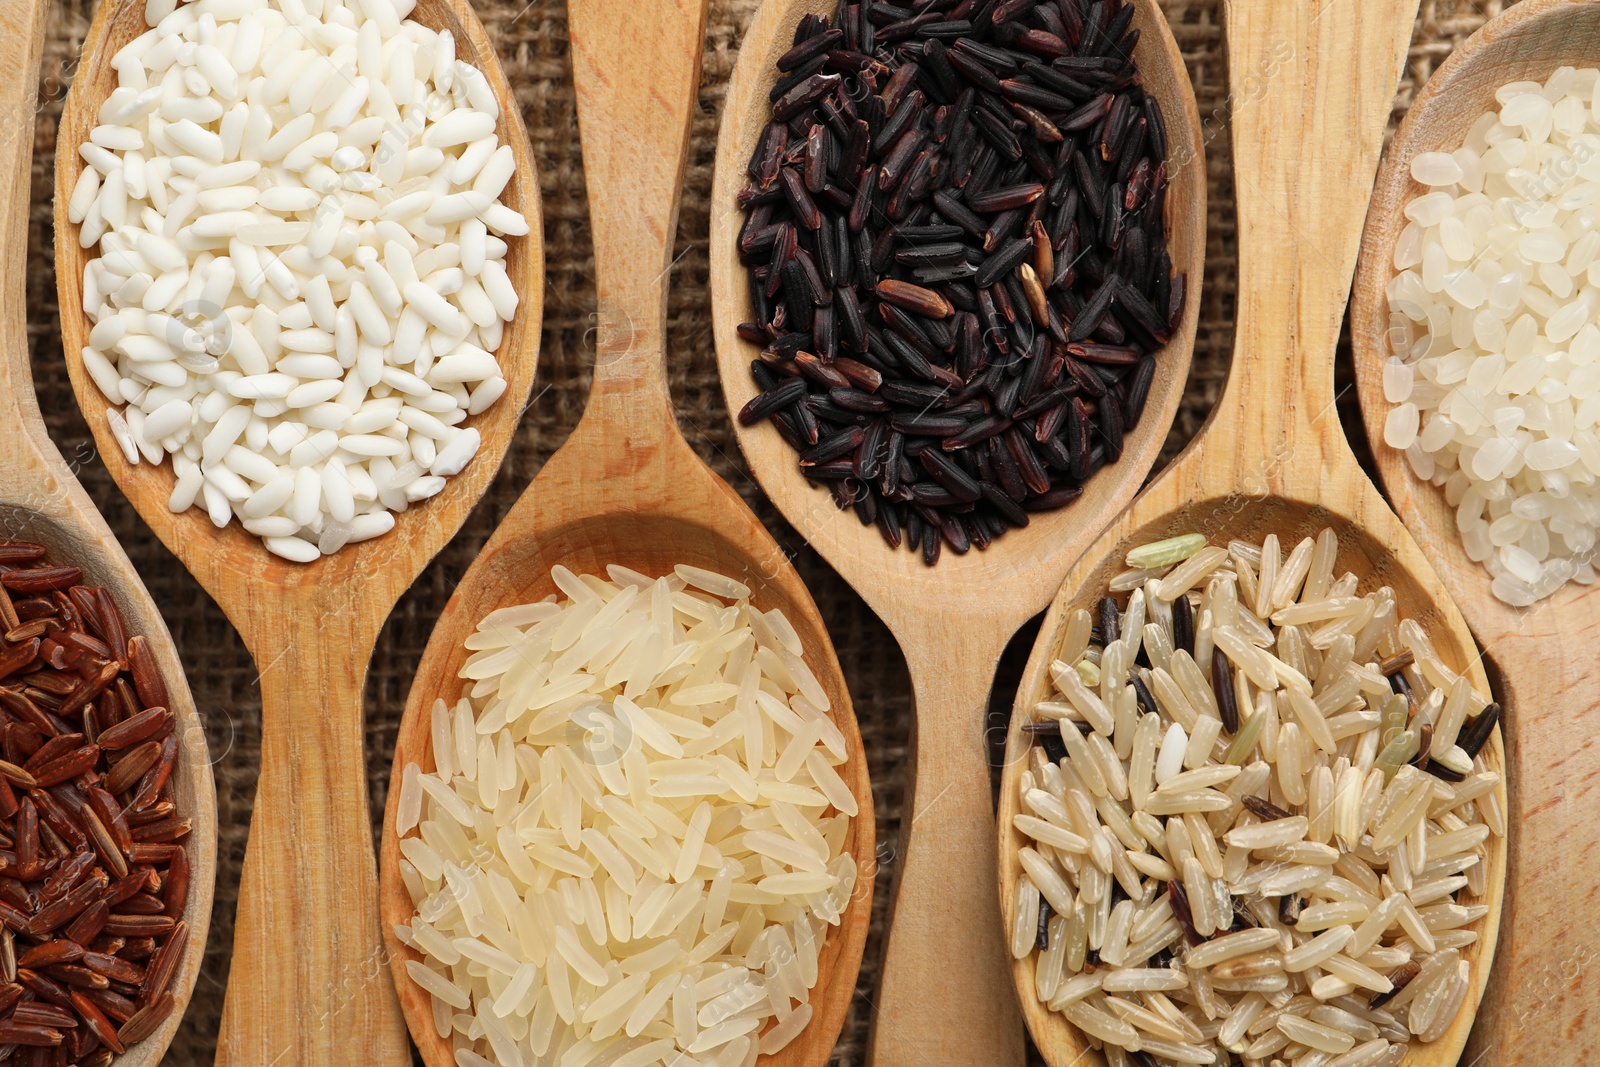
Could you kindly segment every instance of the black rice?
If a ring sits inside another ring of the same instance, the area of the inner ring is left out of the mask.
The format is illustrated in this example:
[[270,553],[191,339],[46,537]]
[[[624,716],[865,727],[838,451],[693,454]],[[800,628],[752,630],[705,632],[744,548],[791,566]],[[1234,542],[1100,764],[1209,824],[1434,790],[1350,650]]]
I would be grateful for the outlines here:
[[750,274],[757,321],[740,325],[740,337],[763,348],[751,371],[762,391],[739,414],[745,425],[767,419],[802,456],[802,469],[889,541],[936,561],[943,546],[961,554],[1076,498],[1093,471],[1117,460],[1144,410],[1159,351],[1182,319],[1187,287],[1166,249],[1167,136],[1158,102],[1144,91],[1133,55],[1132,7],[1118,0],[931,0],[900,4],[842,2],[833,16],[806,16],[778,65],[771,120],[749,162],[739,253]]
[[1492,732],[1495,726],[1502,719],[1502,707],[1499,703],[1491,702],[1473,719],[1459,733],[1457,743],[1470,759],[1476,757]]

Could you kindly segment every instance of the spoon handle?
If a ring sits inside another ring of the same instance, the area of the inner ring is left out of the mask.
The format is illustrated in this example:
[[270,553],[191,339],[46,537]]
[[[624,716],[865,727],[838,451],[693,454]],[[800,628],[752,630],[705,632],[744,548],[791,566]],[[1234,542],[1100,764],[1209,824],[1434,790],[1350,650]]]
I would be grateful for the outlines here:
[[147,597],[94,505],[45,429],[34,385],[27,328],[26,272],[19,267],[27,261],[35,120],[38,113],[39,74],[50,0],[6,0],[0,7],[0,87],[0,252],[12,267],[0,281],[0,498],[6,505],[0,516],[0,537],[48,540],[65,535],[103,542],[110,548],[111,567],[126,574],[128,592]]
[[897,633],[908,661],[915,697],[915,760],[900,838],[893,908],[874,1020],[871,1056],[873,1067],[920,1067],[927,1064],[973,1067],[1019,1067],[1024,1062],[1023,1025],[1009,975],[1010,964],[995,881],[996,839],[985,728],[993,671],[1011,634],[1009,626],[955,633],[947,618],[928,615],[924,625],[908,624]]
[[[10,73],[0,81],[0,214],[0,239],[7,262],[14,265],[26,262],[34,122],[37,110],[38,73],[48,0],[13,0],[0,9],[0,69]],[[26,325],[24,270],[11,269],[0,288],[0,444],[0,482],[13,502],[32,504],[45,488],[38,479],[49,467],[43,456],[55,454],[42,422],[33,385]]]
[[1513,839],[1499,942],[1463,1064],[1521,1067],[1560,1063],[1588,1064],[1600,1054],[1600,1025],[1594,1018],[1600,950],[1600,930],[1593,917],[1600,834],[1595,815],[1600,776],[1600,745],[1593,740],[1600,729],[1600,665],[1594,653],[1600,634],[1600,612],[1569,600],[1556,607],[1559,596],[1520,613],[1498,604],[1480,605],[1473,615],[1474,628],[1493,666],[1497,693],[1512,723],[1502,722]]
[[1225,392],[1214,413],[1207,485],[1251,485],[1317,500],[1326,470],[1333,465],[1360,479],[1339,425],[1333,388],[1333,359],[1387,117],[1419,0],[1372,0],[1358,4],[1308,0],[1227,0],[1226,7],[1239,242],[1237,341]]
[[260,770],[235,922],[232,958],[216,1064],[255,1067],[290,1063],[398,1065],[407,1062],[405,1027],[389,976],[378,920],[378,895],[364,764],[363,697],[367,665],[387,604],[377,607],[348,584],[310,596],[254,597],[234,620],[259,667],[262,704]]
[[664,356],[667,282],[699,72],[709,0],[651,0],[641,3],[612,0],[568,0],[569,31],[597,278],[598,315],[594,383],[583,425],[610,433],[673,428]]

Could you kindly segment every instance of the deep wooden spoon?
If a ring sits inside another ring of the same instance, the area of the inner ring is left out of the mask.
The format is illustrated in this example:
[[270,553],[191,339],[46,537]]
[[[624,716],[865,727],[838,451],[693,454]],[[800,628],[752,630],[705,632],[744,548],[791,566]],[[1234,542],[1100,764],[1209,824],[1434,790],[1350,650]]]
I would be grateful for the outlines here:
[[90,325],[82,311],[83,248],[65,210],[83,162],[74,148],[88,139],[100,105],[117,83],[110,58],[146,27],[141,0],[106,0],[96,13],[62,117],[56,175],[57,286],[71,383],[111,474],[148,524],[227,613],[258,664],[262,698],[261,767],[239,897],[233,953],[218,1048],[218,1063],[398,1063],[407,1056],[403,1025],[386,972],[378,926],[376,877],[366,786],[362,716],[366,671],[379,631],[398,598],[461,525],[499,467],[533,382],[541,322],[543,263],[538,187],[520,111],[484,30],[466,0],[421,0],[411,18],[454,33],[458,56],[483,70],[500,105],[499,138],[515,152],[516,173],[503,199],[530,220],[531,234],[511,239],[506,268],[522,300],[496,354],[509,387],[498,403],[466,423],[482,432],[480,453],[436,498],[399,515],[393,532],[303,566],[277,558],[236,524],[218,531],[198,509],[175,515],[167,507],[174,480],[170,464],[129,466],[109,430],[106,401],[78,358]]
[[[1132,547],[1179,533],[1201,532],[1217,543],[1238,537],[1258,543],[1269,532],[1290,544],[1330,526],[1341,543],[1335,573],[1354,572],[1366,589],[1389,584],[1404,615],[1420,622],[1447,663],[1464,666],[1479,692],[1489,692],[1474,642],[1453,602],[1412,539],[1358,466],[1340,429],[1333,389],[1333,359],[1363,215],[1401,62],[1410,38],[1418,0],[1329,5],[1323,0],[1232,0],[1226,9],[1240,254],[1237,338],[1227,387],[1200,438],[1164,472],[1071,570],[1042,628],[1016,699],[1002,787],[1001,879],[1008,924],[1023,838],[1010,824],[1029,741],[1020,728],[1047,691],[1049,666],[1071,611],[1094,605]],[[1415,1044],[1405,1062],[1416,1067],[1444,1067],[1457,1063],[1493,957],[1506,865],[1506,839],[1490,838],[1487,871],[1486,915],[1475,927],[1480,939],[1462,953],[1473,969],[1465,1004],[1449,1030],[1432,1044]],[[1086,1046],[1076,1029],[1036,1000],[1032,956],[1013,965],[1017,988],[1035,1040],[1054,1067],[1072,1063]],[[1498,730],[1482,752],[1488,766],[1504,773]]]
[[183,918],[188,926],[188,948],[170,987],[176,1006],[160,1028],[117,1060],[124,1067],[154,1067],[161,1062],[188,1005],[202,963],[211,914],[216,854],[216,798],[205,734],[167,627],[141,580],[105,522],[47,434],[35,393],[28,345],[25,273],[19,266],[27,261],[32,157],[39,73],[50,0],[17,0],[0,10],[0,69],[9,73],[0,86],[0,246],[13,267],[0,282],[0,525],[5,539],[22,539],[46,545],[53,563],[81,567],[84,583],[108,589],[125,620],[128,634],[143,634],[157,660],[171,711],[177,716],[178,760],[172,779],[177,813],[192,820],[192,830],[183,840],[191,867],[190,890]]
[[[1443,491],[1417,478],[1402,454],[1383,443],[1383,423],[1391,406],[1383,395],[1382,368],[1389,355],[1387,285],[1394,275],[1393,246],[1405,225],[1404,204],[1424,190],[1409,174],[1417,153],[1459,149],[1477,116],[1499,108],[1493,94],[1500,85],[1521,80],[1545,81],[1560,65],[1595,65],[1593,42],[1600,34],[1600,4],[1564,0],[1525,0],[1485,24],[1440,66],[1413,102],[1383,160],[1369,211],[1352,302],[1351,334],[1363,416],[1385,489],[1482,644],[1508,715],[1509,817],[1519,836],[1511,860],[1501,948],[1468,1049],[1470,1059],[1500,1066],[1588,1062],[1600,1053],[1600,1023],[1593,969],[1600,960],[1600,927],[1590,919],[1600,836],[1595,800],[1600,777],[1600,746],[1593,742],[1600,668],[1595,652],[1600,628],[1600,590],[1571,584],[1527,610],[1511,608],[1491,594],[1489,573],[1466,556]],[[1562,888],[1582,886],[1581,901]]]
[[[815,1013],[807,1029],[783,1051],[762,1061],[786,1067],[818,1067],[828,1059],[851,1001],[870,916],[874,826],[867,768],[847,690],[822,618],[785,554],[742,500],[695,455],[678,431],[668,393],[664,339],[671,257],[709,0],[667,0],[622,4],[609,0],[568,0],[569,27],[594,248],[599,314],[593,386],[585,416],[495,531],[457,589],[431,636],[409,697],[396,746],[393,782],[411,761],[433,769],[428,719],[435,698],[457,699],[465,639],[484,615],[502,606],[535,601],[556,590],[549,573],[558,562],[579,573],[603,574],[608,563],[656,576],[683,562],[736,577],[751,587],[757,607],[783,609],[804,642],[806,658],[832,702],[830,714],[846,734],[850,757],[842,772],[860,808],[844,847],[864,869],[840,926],[829,929],[810,999]],[[391,965],[411,1032],[430,1067],[452,1064],[450,1045],[435,1032],[429,995],[406,975],[404,962],[417,957],[394,936],[393,925],[410,921],[416,910],[398,873],[397,787],[390,790],[382,839],[382,912]]]
[[[1189,76],[1162,13],[1154,0],[1135,0],[1139,66],[1146,90],[1160,102],[1169,130],[1169,249],[1178,270],[1187,272],[1189,298],[1179,330],[1157,357],[1157,374],[1140,424],[1127,438],[1123,457],[1088,481],[1083,497],[1058,512],[1037,514],[1028,528],[1008,532],[985,552],[948,553],[931,569],[916,554],[889,549],[877,532],[837,509],[828,493],[802,477],[795,454],[768,424],[735,429],[750,469],[791,524],[853,586],[893,632],[907,660],[915,697],[915,759],[898,848],[893,912],[874,1018],[871,1059],[881,1067],[929,1063],[1020,1066],[1024,1044],[1014,1001],[1005,988],[1007,963],[992,868],[995,833],[984,719],[996,664],[1017,628],[1045,607],[1070,564],[1139,489],[1157,456],[1183,392],[1192,353],[1205,248],[1206,184],[1202,134]],[[776,60],[791,46],[796,25],[804,15],[834,12],[833,0],[767,0],[746,33],[727,95],[713,189],[710,247],[714,331],[728,410],[738,412],[757,391],[748,366],[759,350],[737,337],[736,325],[754,318],[745,267],[737,261],[736,238],[744,217],[736,202],[749,158],[772,115],[769,93],[777,78]]]

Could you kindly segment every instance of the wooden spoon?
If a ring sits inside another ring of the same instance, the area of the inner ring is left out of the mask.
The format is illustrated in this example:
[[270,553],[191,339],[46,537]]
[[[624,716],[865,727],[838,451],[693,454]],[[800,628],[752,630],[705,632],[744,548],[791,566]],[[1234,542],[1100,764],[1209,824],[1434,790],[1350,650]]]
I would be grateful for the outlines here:
[[[0,449],[0,523],[6,539],[24,539],[47,545],[53,563],[81,567],[85,583],[109,590],[131,634],[142,634],[156,657],[171,711],[178,716],[179,757],[172,779],[178,815],[192,819],[193,827],[184,842],[191,867],[190,891],[183,918],[188,926],[188,948],[170,987],[175,1009],[153,1035],[134,1045],[117,1062],[125,1067],[154,1067],[161,1062],[188,1005],[203,959],[211,915],[216,856],[216,800],[206,737],[167,627],[141,580],[112,533],[48,436],[37,402],[29,355],[24,271],[13,268],[0,285]],[[38,80],[50,0],[17,0],[0,11],[0,69],[9,73],[0,85],[0,232],[8,263],[27,262],[32,155]]]
[[[1470,1058],[1499,1065],[1589,1062],[1600,1050],[1600,1016],[1596,1016],[1592,968],[1600,959],[1600,929],[1589,917],[1600,836],[1593,799],[1600,772],[1600,748],[1591,739],[1600,669],[1594,653],[1600,610],[1598,591],[1571,584],[1529,609],[1513,609],[1492,595],[1489,574],[1465,555],[1444,492],[1418,479],[1401,453],[1383,444],[1383,425],[1390,407],[1382,391],[1382,368],[1389,355],[1387,286],[1394,275],[1393,247],[1405,224],[1404,205],[1423,190],[1410,176],[1411,161],[1418,153],[1459,148],[1477,116],[1498,108],[1493,92],[1510,81],[1547,79],[1559,65],[1594,65],[1592,42],[1600,32],[1600,4],[1559,0],[1526,0],[1488,22],[1441,65],[1411,105],[1379,172],[1365,231],[1352,305],[1353,353],[1364,418],[1385,488],[1482,644],[1512,725],[1508,737],[1510,820],[1520,835],[1512,859],[1499,962],[1484,998],[1469,1049]],[[1559,887],[1580,884],[1589,895],[1582,904]]]
[[[786,518],[861,595],[893,632],[907,660],[915,697],[915,761],[902,825],[891,927],[876,1004],[871,1058],[881,1067],[928,1063],[1021,1065],[1024,1047],[1014,1001],[1005,991],[1007,960],[992,875],[994,831],[985,719],[995,666],[1017,628],[1043,608],[1070,564],[1138,490],[1160,450],[1183,392],[1193,347],[1205,250],[1206,186],[1202,132],[1186,67],[1155,0],[1136,0],[1134,24],[1142,31],[1137,53],[1145,89],[1159,100],[1169,128],[1169,249],[1177,270],[1188,272],[1188,302],[1180,328],[1158,356],[1156,376],[1141,423],[1127,438],[1124,456],[1088,481],[1083,498],[1056,512],[1035,515],[1026,529],[1010,531],[985,552],[948,553],[931,569],[914,554],[890,549],[875,530],[838,511],[828,493],[802,477],[795,454],[770,426],[734,427],[750,469]],[[795,27],[804,15],[834,12],[833,0],[767,0],[746,33],[727,97],[715,171],[710,245],[714,332],[728,409],[737,413],[757,391],[748,366],[759,350],[737,337],[736,325],[754,318],[746,270],[738,261],[735,241],[744,217],[736,202],[747,162],[771,116],[770,90],[777,80],[776,59],[791,46]]]
[[[502,606],[535,601],[556,590],[549,573],[558,562],[579,573],[603,574],[608,563],[656,576],[683,562],[736,577],[752,587],[759,608],[781,607],[804,641],[806,659],[831,700],[831,715],[845,733],[851,757],[842,772],[860,807],[844,847],[864,869],[840,926],[829,930],[811,999],[815,1014],[807,1029],[783,1051],[762,1061],[791,1067],[826,1063],[851,1002],[870,915],[874,827],[870,786],[859,734],[842,675],[823,621],[786,555],[741,499],[696,456],[678,432],[669,398],[664,351],[667,285],[709,0],[655,0],[647,4],[619,4],[611,0],[568,0],[570,36],[595,254],[599,321],[593,386],[587,411],[567,443],[553,456],[497,529],[454,593],[431,637],[407,703],[396,746],[393,781],[411,761],[433,769],[428,719],[435,698],[457,699],[465,639],[484,615]],[[418,957],[393,934],[394,924],[409,922],[416,911],[399,874],[395,826],[399,789],[391,787],[382,837],[382,915],[391,966],[413,1037],[430,1067],[451,1065],[451,1045],[435,1032],[430,995],[412,982],[403,964]]]
[[[1068,575],[1034,647],[1014,709],[1001,794],[1001,877],[1008,927],[1023,838],[1010,824],[1018,810],[1017,785],[1030,742],[1020,729],[1046,691],[1049,666],[1071,611],[1094,605],[1132,547],[1179,533],[1202,532],[1215,542],[1277,534],[1288,545],[1331,526],[1341,545],[1335,571],[1358,574],[1364,589],[1389,584],[1404,615],[1420,622],[1447,663],[1464,665],[1478,690],[1489,691],[1473,640],[1453,603],[1418,548],[1358,466],[1340,429],[1332,386],[1333,359],[1362,216],[1403,56],[1410,38],[1418,0],[1329,5],[1323,0],[1234,0],[1226,5],[1240,258],[1238,326],[1232,369],[1223,395],[1202,435],[1100,539]],[[1476,927],[1480,937],[1464,954],[1473,968],[1465,1005],[1446,1034],[1428,1045],[1415,1044],[1406,1062],[1417,1067],[1453,1066],[1463,1046],[1494,952],[1506,863],[1506,840],[1490,838],[1487,861],[1486,915]],[[1031,1031],[1047,1059],[1058,1067],[1072,1062],[1086,1048],[1079,1032],[1036,1000],[1032,956],[1014,963],[1014,975]],[[1482,752],[1489,767],[1501,771],[1504,755],[1497,732]]]
[[421,0],[411,18],[453,32],[458,56],[483,70],[500,105],[499,138],[515,152],[516,173],[503,198],[534,227],[528,236],[512,239],[506,266],[522,302],[496,354],[509,385],[501,401],[466,423],[482,432],[481,452],[436,498],[399,516],[393,532],[303,566],[277,558],[236,524],[218,531],[198,509],[175,515],[166,507],[174,479],[170,466],[126,465],[106,422],[107,403],[78,358],[90,325],[81,310],[85,251],[65,211],[82,163],[73,147],[86,141],[101,103],[116,85],[112,55],[146,27],[141,0],[106,0],[96,13],[62,117],[56,175],[57,280],[64,346],[73,389],[113,477],[149,525],[223,608],[249,648],[262,675],[261,770],[242,878],[230,975],[219,1040],[218,1063],[395,1063],[407,1056],[402,1022],[386,973],[377,924],[377,891],[365,773],[362,714],[366,669],[377,637],[395,601],[457,530],[492,479],[511,439],[534,377],[542,306],[543,261],[538,187],[519,108],[482,26],[465,0]]

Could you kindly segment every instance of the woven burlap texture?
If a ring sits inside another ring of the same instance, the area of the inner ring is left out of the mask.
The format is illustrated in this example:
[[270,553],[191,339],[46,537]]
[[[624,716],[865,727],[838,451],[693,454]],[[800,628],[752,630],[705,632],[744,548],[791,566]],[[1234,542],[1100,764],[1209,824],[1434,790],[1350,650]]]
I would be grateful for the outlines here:
[[[149,531],[114,485],[73,400],[62,360],[53,269],[51,200],[56,124],[94,8],[88,0],[63,0],[50,16],[36,129],[27,301],[35,380],[49,430],[141,573],[176,640],[215,760],[219,830],[216,902],[204,965],[194,998],[166,1062],[175,1065],[211,1063],[231,950],[235,904],[257,775],[260,707],[256,668],[221,611]],[[539,169],[548,267],[543,345],[534,398],[501,471],[463,529],[401,600],[378,642],[366,692],[367,777],[376,831],[386,791],[396,729],[415,669],[435,620],[476,553],[528,482],[574,427],[587,395],[595,304],[585,189],[567,50],[566,11],[562,0],[474,0],[521,105]],[[847,585],[783,522],[748,475],[731,434],[711,344],[707,254],[708,196],[721,103],[742,35],[760,0],[713,0],[681,219],[670,309],[671,386],[681,428],[696,450],[749,501],[792,555],[829,625],[858,713],[874,787],[881,851],[874,922],[855,1002],[834,1055],[835,1064],[859,1064],[864,1057],[902,801],[910,706],[905,663],[889,633]],[[1163,0],[1164,7],[1188,67],[1206,129],[1210,209],[1200,324],[1188,388],[1162,458],[1169,459],[1197,432],[1222,388],[1232,343],[1236,254],[1230,163],[1226,56],[1218,0]],[[1504,5],[1453,0],[1424,1],[1395,106],[1396,120],[1439,61]],[[1018,635],[1001,666],[990,715],[1002,724],[1034,634],[1031,625]],[[1345,354],[1340,358],[1341,414],[1358,452],[1366,453]]]

